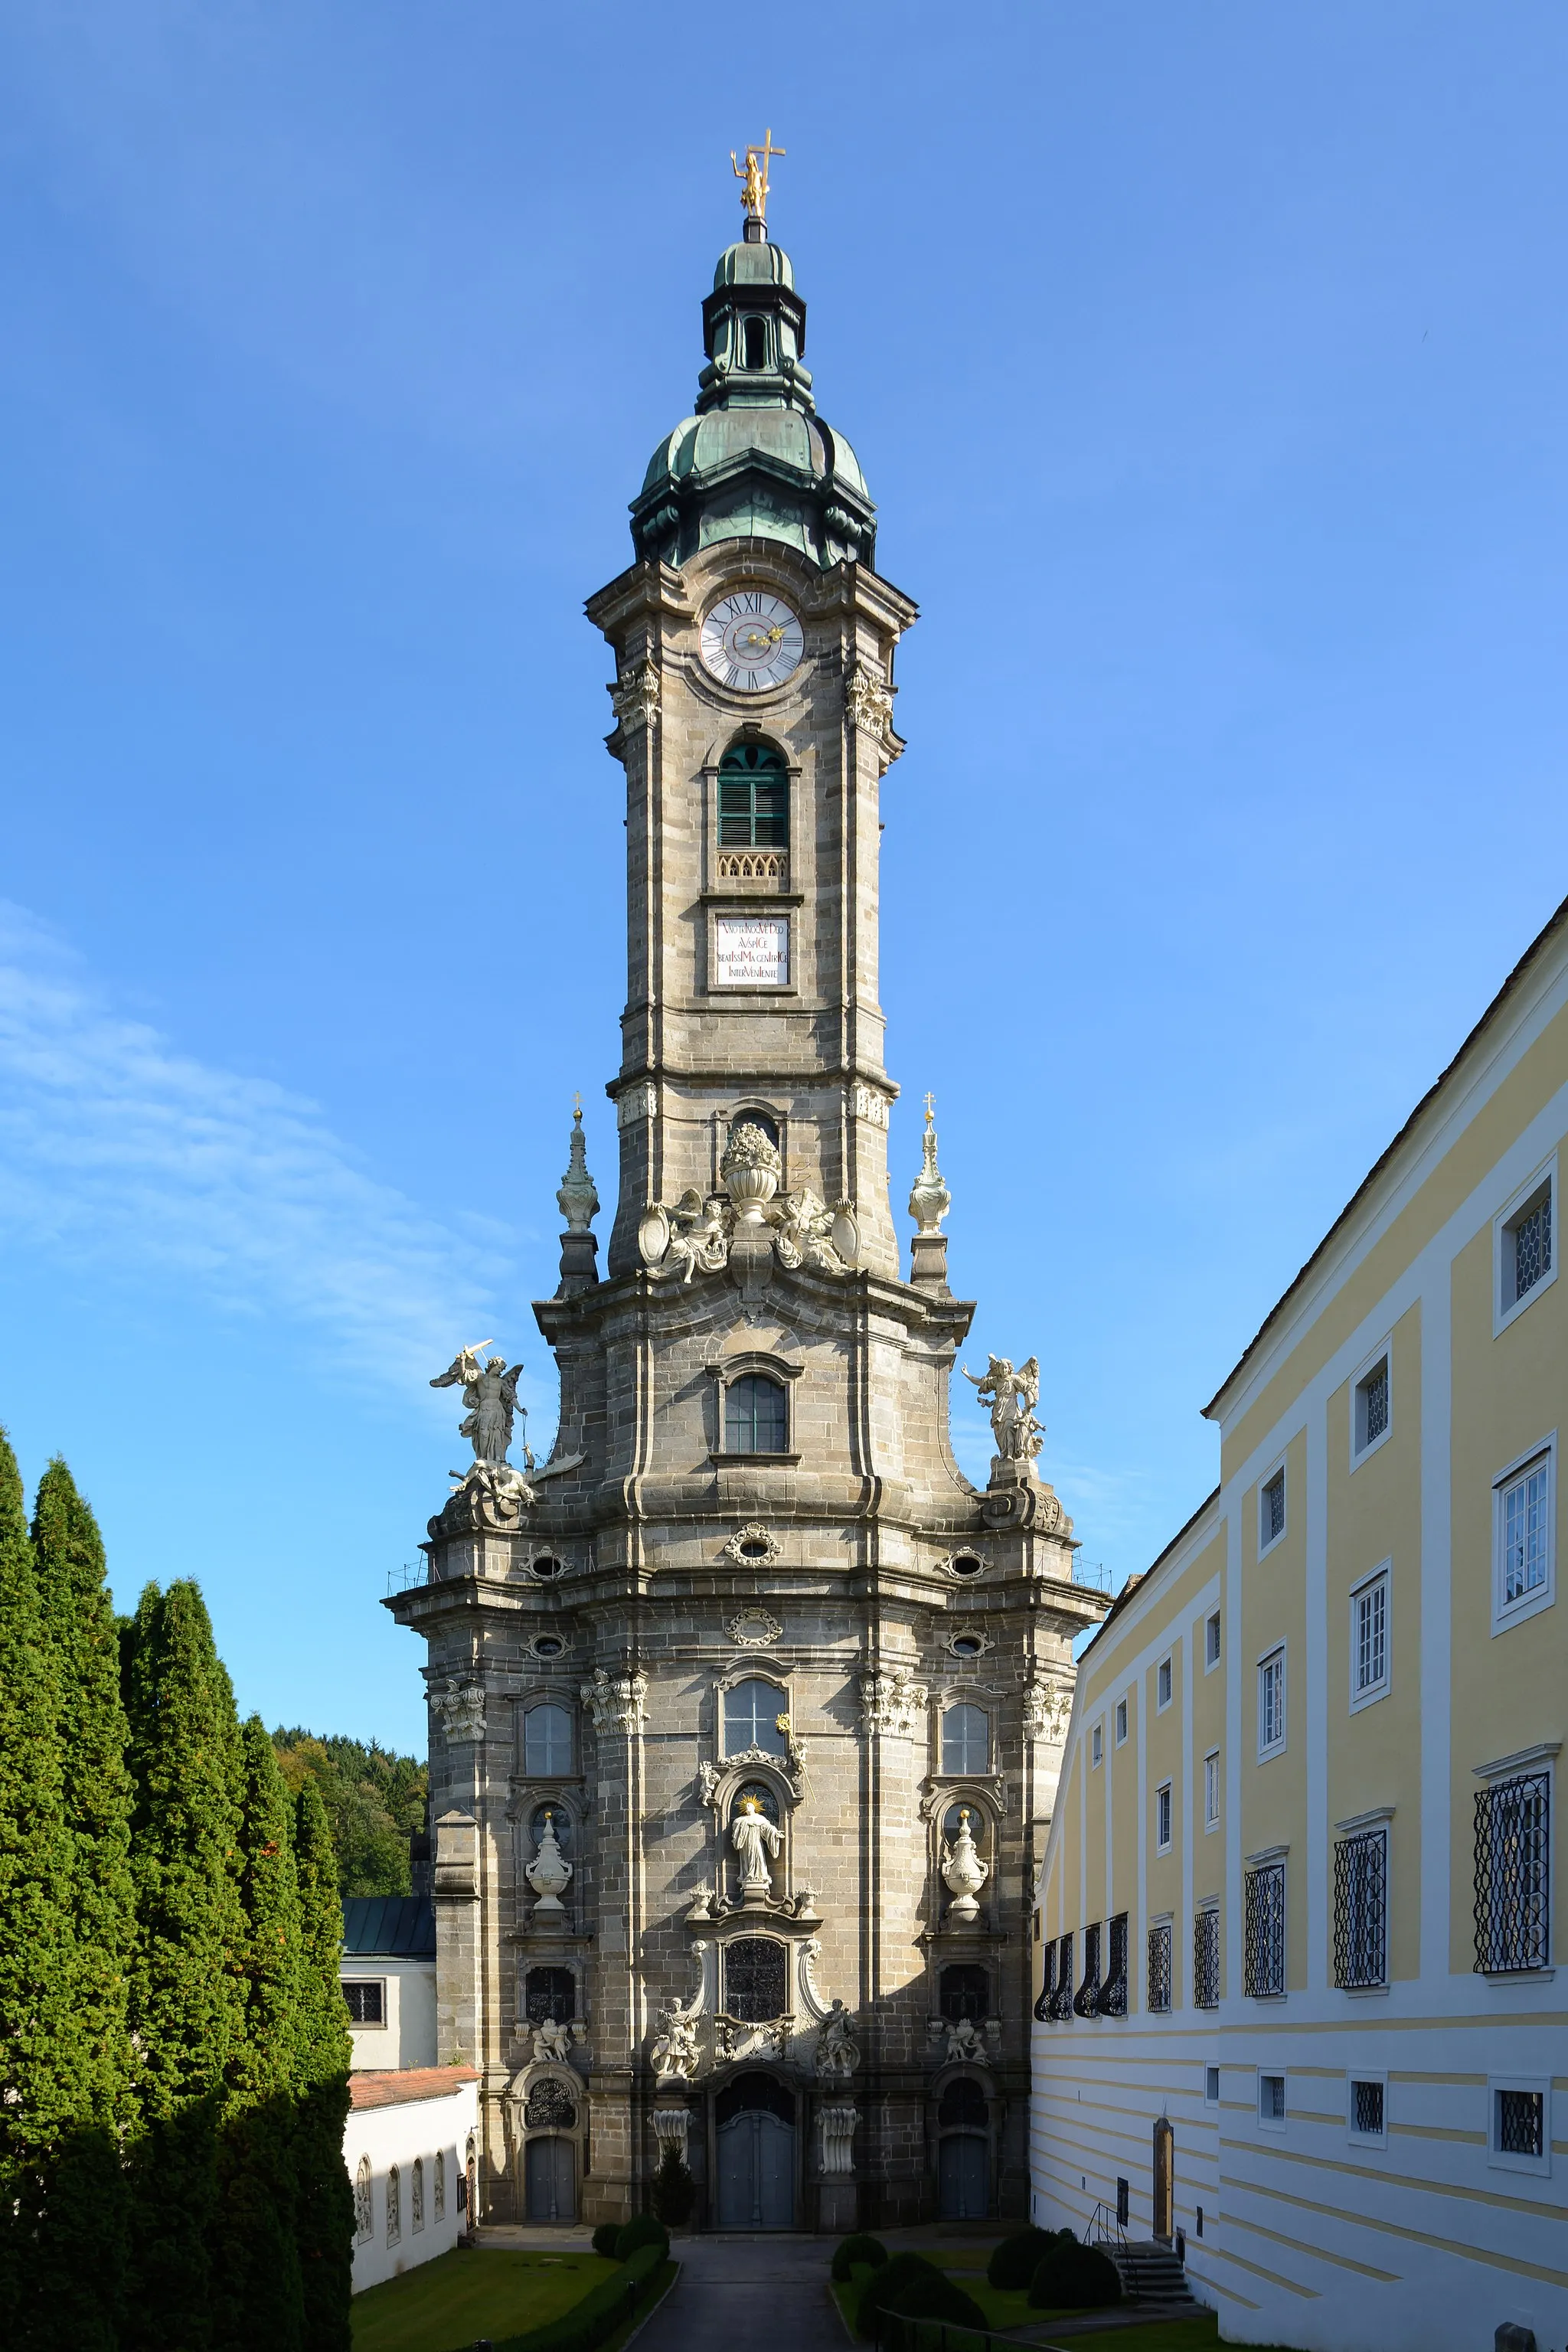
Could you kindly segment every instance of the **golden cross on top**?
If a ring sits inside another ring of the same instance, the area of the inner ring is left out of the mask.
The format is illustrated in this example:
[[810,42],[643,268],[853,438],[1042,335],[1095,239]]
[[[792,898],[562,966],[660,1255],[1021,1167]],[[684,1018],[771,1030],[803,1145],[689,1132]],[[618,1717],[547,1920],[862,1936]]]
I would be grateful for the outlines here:
[[934,1094],[929,1090],[924,1097],[925,1108],[925,1117],[928,1124],[933,1120],[934,1115]]
[[575,1090],[574,1097],[574,1118],[580,1118],[582,1115],[582,1099],[580,1090]]
[[772,148],[770,128],[764,131],[764,141],[760,147],[754,144],[747,146],[743,167],[731,150],[731,163],[735,177],[742,182],[742,206],[748,216],[765,223],[765,210],[769,189],[769,165],[773,157],[784,157],[786,151]]

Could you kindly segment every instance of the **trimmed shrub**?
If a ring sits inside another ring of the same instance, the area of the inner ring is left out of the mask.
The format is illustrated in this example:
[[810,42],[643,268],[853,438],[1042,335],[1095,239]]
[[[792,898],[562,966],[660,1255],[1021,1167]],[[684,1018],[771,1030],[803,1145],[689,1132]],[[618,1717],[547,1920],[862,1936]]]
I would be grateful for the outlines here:
[[1079,2309],[1117,2304],[1121,2298],[1121,2280],[1112,2261],[1100,2248],[1059,2239],[1041,2259],[1030,2284],[1028,2300],[1032,2308]]
[[859,2264],[880,2268],[889,2259],[887,2248],[876,2237],[864,2233],[855,2233],[846,2238],[837,2249],[832,2259],[831,2276],[835,2282],[845,2283],[850,2280],[854,2267]]
[[668,2231],[663,2222],[652,2214],[637,2216],[624,2225],[616,2234],[613,2258],[623,2264],[640,2250],[657,2246],[660,2262],[668,2257]]
[[606,2259],[615,2259],[616,2243],[623,2225],[609,2221],[597,2226],[592,2235],[592,2249],[595,2254]]
[[672,2144],[665,2149],[651,2182],[651,2198],[655,2217],[668,2228],[680,2227],[689,2221],[696,2200],[697,2191],[693,2177]]
[[637,2297],[660,2268],[667,2256],[657,2245],[644,2243],[619,2269],[559,2318],[542,2326],[494,2344],[491,2352],[595,2352],[626,2319]]
[[911,2278],[888,2307],[892,2316],[932,2320],[985,2330],[986,2316],[971,2296],[947,2273],[934,2267],[931,2275]]
[[942,2281],[945,2276],[928,2258],[913,2251],[899,2252],[876,2270],[863,2286],[856,2312],[856,2331],[862,2336],[870,2337],[875,2332],[877,2315],[890,2311],[910,2281],[925,2278]]
[[1031,2227],[1001,2242],[994,2249],[987,2266],[986,2275],[989,2285],[1000,2291],[1018,2291],[1027,2289],[1045,2253],[1056,2242],[1056,2233]]

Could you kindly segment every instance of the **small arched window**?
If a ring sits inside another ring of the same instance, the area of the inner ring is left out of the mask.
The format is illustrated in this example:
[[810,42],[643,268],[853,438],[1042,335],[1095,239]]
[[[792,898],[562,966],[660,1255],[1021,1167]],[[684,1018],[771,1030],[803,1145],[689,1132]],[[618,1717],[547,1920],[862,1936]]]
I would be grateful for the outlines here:
[[424,2184],[424,2166],[422,2158],[416,2158],[411,2177],[411,2231],[421,2232],[425,2226]]
[[723,754],[719,770],[720,846],[786,848],[788,845],[788,776],[782,756],[769,746],[740,742]]
[[945,2128],[984,2129],[987,2122],[985,2097],[981,2085],[972,2078],[961,2077],[950,2083],[943,2091],[939,2107],[939,2125]]
[[356,2169],[354,2186],[355,2226],[357,2241],[362,2243],[369,2242],[374,2231],[373,2181],[371,2159],[366,2154],[361,2158]]
[[401,2233],[400,2189],[400,2169],[395,2165],[389,2168],[386,2185],[386,2242],[389,2246],[399,2242]]
[[968,1704],[948,1707],[942,1718],[942,1771],[949,1774],[981,1773],[990,1769],[990,1725],[984,1710]]
[[437,2151],[434,2159],[433,2191],[433,2218],[437,2224],[444,2221],[446,2210],[446,2163],[444,2151]]
[[776,1685],[760,1678],[748,1678],[731,1686],[723,1696],[724,1754],[733,1756],[754,1748],[771,1756],[784,1757],[788,1751],[785,1735],[778,1728],[779,1718],[786,1712],[787,1701]]
[[542,1967],[529,1969],[525,1981],[524,2010],[527,2021],[531,2025],[546,2022],[568,2023],[575,2014],[575,1981],[571,1969],[559,1967]]
[[942,1972],[939,1983],[939,2005],[941,2016],[949,2022],[970,2021],[980,2022],[990,2013],[988,1977],[984,1967],[971,1963],[948,1966]]
[[524,1771],[531,1776],[558,1777],[570,1775],[573,1769],[573,1727],[570,1710],[555,1703],[543,1703],[529,1708],[524,1720]]
[[764,1374],[746,1374],[730,1382],[724,1391],[725,1452],[734,1454],[780,1454],[787,1450],[788,1423],[786,1392],[783,1383]]
[[761,317],[750,316],[743,320],[742,332],[743,366],[748,372],[758,372],[765,369],[767,363],[765,322]]

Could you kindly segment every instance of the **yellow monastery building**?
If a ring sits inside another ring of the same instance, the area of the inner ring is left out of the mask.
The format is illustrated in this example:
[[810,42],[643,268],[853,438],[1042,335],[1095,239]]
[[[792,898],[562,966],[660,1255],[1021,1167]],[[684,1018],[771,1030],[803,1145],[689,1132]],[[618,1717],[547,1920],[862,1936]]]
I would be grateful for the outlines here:
[[1564,903],[1303,1268],[1205,1411],[1221,1429],[1221,1485],[1143,1577],[1131,1580],[1084,1654],[1039,1888],[1040,1997],[1034,2031],[1031,2170],[1033,2214],[1042,2225],[1173,2242],[1227,2338],[1336,2351],[1489,2346],[1500,2325],[1532,2331],[1542,2352],[1568,2338],[1568,1995],[1555,1982],[1563,1867],[1554,1839],[1554,1781],[1568,1712],[1568,1613],[1555,1608],[1560,1430],[1568,1416],[1568,1294],[1558,1284],[1558,1168],[1568,1133],[1568,903]]

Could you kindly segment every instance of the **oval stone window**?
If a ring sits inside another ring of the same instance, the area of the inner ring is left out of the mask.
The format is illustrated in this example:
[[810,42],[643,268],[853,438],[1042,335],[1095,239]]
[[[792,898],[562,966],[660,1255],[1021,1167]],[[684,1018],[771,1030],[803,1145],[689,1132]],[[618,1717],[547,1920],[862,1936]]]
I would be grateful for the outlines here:
[[973,1554],[960,1554],[952,1559],[950,1564],[952,1574],[963,1577],[973,1577],[982,1572],[984,1563]]
[[545,1555],[535,1559],[531,1564],[531,1571],[536,1577],[548,1580],[557,1578],[563,1572],[563,1564],[559,1559],[552,1556]]

